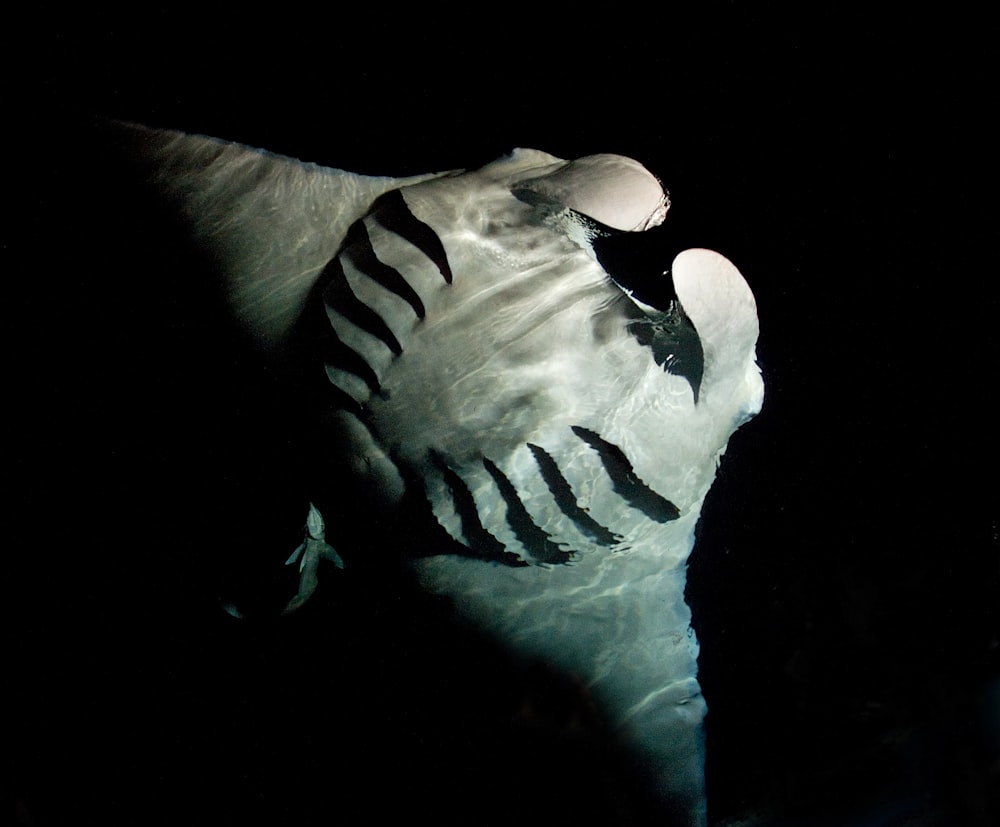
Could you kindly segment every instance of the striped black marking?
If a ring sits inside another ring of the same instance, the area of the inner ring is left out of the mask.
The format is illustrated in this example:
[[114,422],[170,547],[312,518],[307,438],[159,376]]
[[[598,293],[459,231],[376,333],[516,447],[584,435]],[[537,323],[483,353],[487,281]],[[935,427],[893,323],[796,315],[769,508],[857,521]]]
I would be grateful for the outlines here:
[[423,252],[438,268],[445,281],[452,284],[452,273],[445,250],[436,232],[428,225],[412,214],[401,191],[397,189],[384,194],[376,201],[372,215],[381,226],[403,238]]
[[422,319],[425,317],[425,307],[420,297],[399,271],[379,260],[372,246],[368,232],[363,221],[356,221],[348,232],[345,248],[345,252],[358,271],[409,303],[418,317]]
[[551,540],[550,536],[535,524],[520,499],[514,486],[506,476],[492,461],[484,457],[483,465],[494,480],[507,507],[507,521],[516,536],[534,559],[542,563],[558,564],[567,563],[572,553],[562,549]]
[[374,309],[357,298],[345,276],[341,262],[335,257],[326,268],[331,271],[329,283],[323,293],[323,300],[332,309],[336,311],[349,321],[366,332],[382,341],[395,355],[402,354],[402,347],[389,327]]
[[560,510],[571,520],[583,534],[601,545],[610,547],[618,544],[623,539],[595,520],[578,504],[577,499],[569,483],[563,475],[553,457],[539,446],[528,443],[528,447],[532,453],[541,473],[542,477]]
[[675,505],[647,486],[636,474],[632,465],[619,447],[605,440],[595,432],[579,426],[572,426],[573,432],[597,452],[612,482],[614,490],[619,494],[632,506],[641,511],[656,522],[663,523],[669,522],[679,517],[679,511]]
[[503,544],[485,529],[480,520],[473,495],[464,481],[447,463],[440,455],[432,451],[430,456],[435,467],[440,471],[452,497],[453,503],[461,524],[462,534],[470,548],[478,558],[513,566],[523,566],[528,564],[516,555],[507,551]]

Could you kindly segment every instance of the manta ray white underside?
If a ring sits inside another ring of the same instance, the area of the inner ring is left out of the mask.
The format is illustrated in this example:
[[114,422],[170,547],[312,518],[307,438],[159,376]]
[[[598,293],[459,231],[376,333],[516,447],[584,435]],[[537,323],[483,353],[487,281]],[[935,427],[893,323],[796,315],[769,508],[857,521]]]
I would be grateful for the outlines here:
[[[308,413],[340,449],[329,479],[351,479],[349,498],[389,510],[415,492],[449,540],[448,547],[411,561],[423,587],[452,597],[461,614],[511,647],[579,676],[642,756],[663,795],[691,826],[705,823],[702,728],[706,707],[696,678],[698,649],[684,597],[686,566],[702,504],[730,435],[760,408],[764,390],[754,358],[758,327],[754,297],[736,268],[716,252],[692,249],[677,256],[670,269],[677,300],[665,309],[644,306],[604,271],[591,244],[601,232],[640,233],[663,222],[669,203],[658,180],[633,159],[604,154],[568,162],[535,150],[519,150],[481,169],[400,179],[368,177],[305,163],[209,138],[118,124],[116,128],[150,180],[187,223],[193,238],[212,257],[233,311],[260,347],[282,360],[302,359],[319,403]],[[315,587],[317,562],[338,544],[331,527],[310,511],[297,607]]]

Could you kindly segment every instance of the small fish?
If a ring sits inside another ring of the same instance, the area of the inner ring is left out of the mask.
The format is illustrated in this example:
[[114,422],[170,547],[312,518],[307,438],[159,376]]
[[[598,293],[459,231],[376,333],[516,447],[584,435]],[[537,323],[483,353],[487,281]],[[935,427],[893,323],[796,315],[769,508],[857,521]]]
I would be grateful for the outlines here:
[[343,560],[333,547],[325,541],[325,525],[321,514],[314,504],[310,503],[306,523],[304,527],[304,539],[287,560],[285,565],[294,565],[298,560],[300,576],[297,594],[286,605],[283,614],[291,613],[302,606],[314,592],[318,584],[317,568],[321,559],[331,562],[339,569],[344,569]]

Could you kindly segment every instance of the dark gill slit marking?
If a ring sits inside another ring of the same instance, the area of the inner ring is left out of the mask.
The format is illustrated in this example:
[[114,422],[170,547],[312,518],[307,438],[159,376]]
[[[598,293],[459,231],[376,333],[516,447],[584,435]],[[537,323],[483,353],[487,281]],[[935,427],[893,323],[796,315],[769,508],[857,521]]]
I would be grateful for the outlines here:
[[351,288],[344,274],[341,262],[335,257],[328,266],[334,269],[333,276],[323,294],[323,299],[326,304],[356,326],[381,341],[397,356],[402,353],[402,347],[390,328],[377,312],[358,298]]
[[636,474],[632,465],[619,447],[605,440],[599,434],[579,426],[572,426],[573,432],[597,452],[611,480],[614,490],[619,494],[632,506],[641,511],[656,522],[665,523],[679,518],[679,511],[675,505],[647,486]]
[[560,510],[572,521],[583,534],[601,545],[611,547],[621,542],[622,538],[608,529],[593,518],[578,504],[577,499],[569,483],[563,475],[553,457],[539,446],[527,443],[540,470],[542,477]]
[[359,220],[350,227],[345,244],[345,252],[359,272],[409,303],[418,317],[422,319],[425,317],[425,307],[420,297],[399,271],[378,259],[363,221]]
[[401,191],[397,189],[384,194],[376,201],[372,215],[376,221],[386,229],[398,235],[419,249],[436,265],[447,284],[452,284],[452,273],[445,250],[436,232],[428,225],[412,214]]
[[559,564],[566,563],[571,557],[571,553],[558,547],[544,531],[534,523],[529,513],[521,501],[513,484],[493,462],[484,457],[482,461],[485,468],[493,478],[507,507],[507,522],[517,537],[534,559],[542,563]]
[[512,566],[523,566],[528,564],[515,554],[507,551],[503,544],[485,529],[480,520],[473,495],[464,481],[445,461],[440,455],[432,451],[430,455],[434,466],[440,471],[452,497],[453,503],[460,520],[462,533],[468,547],[477,558]]
[[320,344],[321,357],[326,364],[356,376],[366,383],[371,393],[378,393],[381,387],[378,376],[364,358],[341,340],[331,326],[322,337]]

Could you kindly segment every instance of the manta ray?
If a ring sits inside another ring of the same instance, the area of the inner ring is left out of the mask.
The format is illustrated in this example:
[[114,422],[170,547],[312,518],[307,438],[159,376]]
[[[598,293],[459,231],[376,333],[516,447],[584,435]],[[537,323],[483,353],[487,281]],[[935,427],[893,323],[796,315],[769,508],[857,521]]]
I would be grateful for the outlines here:
[[436,531],[407,564],[424,590],[451,598],[460,616],[516,652],[542,660],[582,681],[640,756],[661,796],[687,825],[706,824],[703,722],[707,707],[697,680],[698,645],[684,598],[686,567],[702,505],[731,434],[760,410],[764,392],[755,352],[759,324],[753,294],[735,266],[718,252],[686,249],[664,270],[676,297],[661,308],[646,304],[605,269],[595,251],[595,241],[613,234],[632,238],[664,222],[671,203],[661,183],[641,162],[606,153],[567,161],[535,149],[519,149],[478,169],[445,171],[403,178],[374,177],[323,167],[223,140],[117,123],[112,130],[148,182],[174,211],[211,262],[226,296],[228,311],[277,369],[294,372],[303,387],[302,428],[316,436],[303,542],[287,560],[301,571],[286,613],[321,597],[324,559],[339,567],[357,555],[380,555],[378,536],[359,549],[346,548],[326,503],[336,502],[341,513],[378,514],[381,526],[420,512]]

